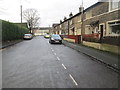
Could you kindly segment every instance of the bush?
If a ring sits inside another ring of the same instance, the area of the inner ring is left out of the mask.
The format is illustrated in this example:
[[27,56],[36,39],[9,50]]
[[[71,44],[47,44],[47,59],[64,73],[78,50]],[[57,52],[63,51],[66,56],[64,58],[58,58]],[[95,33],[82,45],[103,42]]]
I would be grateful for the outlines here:
[[2,20],[2,41],[6,41],[11,40],[9,41],[14,40],[22,39],[24,34],[29,32],[29,30],[27,28],[19,26],[9,22],[5,21]]

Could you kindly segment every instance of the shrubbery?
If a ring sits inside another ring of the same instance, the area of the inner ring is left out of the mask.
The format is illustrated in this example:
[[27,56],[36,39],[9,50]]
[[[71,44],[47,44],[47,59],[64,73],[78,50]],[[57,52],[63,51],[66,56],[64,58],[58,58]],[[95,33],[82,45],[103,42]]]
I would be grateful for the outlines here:
[[13,23],[12,23],[5,21],[2,20],[2,41],[13,40],[22,39],[24,34],[29,32],[29,30],[27,28],[16,25]]

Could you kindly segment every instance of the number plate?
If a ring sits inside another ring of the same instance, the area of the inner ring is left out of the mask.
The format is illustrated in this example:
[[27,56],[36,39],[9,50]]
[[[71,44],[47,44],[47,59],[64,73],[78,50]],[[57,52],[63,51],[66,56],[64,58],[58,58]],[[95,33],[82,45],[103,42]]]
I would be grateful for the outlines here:
[[54,42],[58,42],[60,41],[56,41]]

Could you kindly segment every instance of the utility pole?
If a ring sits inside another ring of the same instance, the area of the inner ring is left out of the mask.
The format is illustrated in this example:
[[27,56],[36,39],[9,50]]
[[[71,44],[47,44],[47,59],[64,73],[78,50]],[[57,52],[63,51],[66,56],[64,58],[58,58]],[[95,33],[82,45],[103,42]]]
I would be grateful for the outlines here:
[[22,23],[22,5],[20,6],[21,14],[21,25]]

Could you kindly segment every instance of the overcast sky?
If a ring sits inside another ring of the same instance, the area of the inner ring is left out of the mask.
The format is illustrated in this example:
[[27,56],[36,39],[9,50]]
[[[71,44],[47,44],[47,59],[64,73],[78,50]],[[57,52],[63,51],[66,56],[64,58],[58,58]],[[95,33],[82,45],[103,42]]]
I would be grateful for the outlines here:
[[[41,22],[40,26],[43,27],[47,26],[51,25],[50,26],[54,23],[59,23],[60,19],[63,20],[64,16],[66,16],[68,18],[70,12],[74,12],[72,13],[75,14],[79,12],[79,8],[82,2],[82,0],[0,0],[0,19],[6,20],[12,22],[20,22],[20,7],[21,3],[23,6],[23,10],[30,8],[34,8],[38,10],[39,14],[40,14]],[[86,8],[99,1],[97,0],[83,0],[84,6]]]

